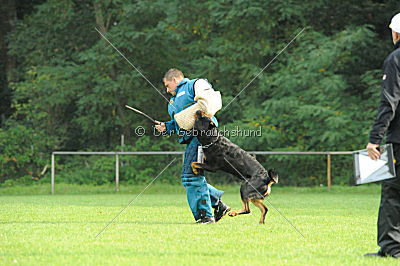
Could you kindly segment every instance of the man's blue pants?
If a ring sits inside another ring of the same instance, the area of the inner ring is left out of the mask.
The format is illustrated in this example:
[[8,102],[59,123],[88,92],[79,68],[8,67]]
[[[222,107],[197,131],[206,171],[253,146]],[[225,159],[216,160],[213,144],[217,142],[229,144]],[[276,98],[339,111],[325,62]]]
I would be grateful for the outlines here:
[[205,216],[212,217],[213,215],[212,210],[212,206],[216,206],[219,200],[224,192],[215,188],[209,184],[208,185],[204,175],[195,175],[192,170],[191,163],[197,161],[197,151],[200,144],[197,138],[193,136],[193,139],[187,145],[184,156],[184,162],[182,168],[182,183],[186,190],[187,197],[189,206],[196,221],[201,218],[201,213],[205,214]]

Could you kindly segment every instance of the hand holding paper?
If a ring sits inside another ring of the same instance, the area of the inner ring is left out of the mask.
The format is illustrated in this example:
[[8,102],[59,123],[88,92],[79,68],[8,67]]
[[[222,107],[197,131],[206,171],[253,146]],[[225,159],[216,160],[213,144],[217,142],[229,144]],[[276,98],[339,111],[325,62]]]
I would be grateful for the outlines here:
[[368,146],[367,144],[366,149],[370,158],[373,160],[375,160],[379,159],[380,155],[381,155],[379,149],[378,151],[379,145],[377,144],[368,143]]
[[393,149],[392,144],[388,144],[379,147],[379,145],[369,143],[366,148],[368,149],[356,151],[354,153],[355,181],[357,185],[368,183],[375,182],[396,177],[394,162]]

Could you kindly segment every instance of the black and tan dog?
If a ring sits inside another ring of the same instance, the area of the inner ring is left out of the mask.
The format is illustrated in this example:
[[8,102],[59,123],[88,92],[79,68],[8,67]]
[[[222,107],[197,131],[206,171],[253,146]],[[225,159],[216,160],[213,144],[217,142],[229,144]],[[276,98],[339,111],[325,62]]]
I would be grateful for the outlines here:
[[228,215],[233,216],[250,213],[249,201],[260,209],[261,213],[260,224],[264,224],[268,209],[263,202],[263,199],[270,194],[272,185],[278,182],[278,174],[273,170],[266,170],[255,158],[225,137],[220,133],[212,121],[200,111],[196,112],[196,120],[194,126],[194,133],[197,137],[203,148],[205,158],[203,163],[197,162],[192,163],[193,172],[197,173],[203,169],[209,171],[214,172],[220,170],[233,174],[245,182],[240,187],[240,192],[243,206],[241,210],[235,211],[231,211]]

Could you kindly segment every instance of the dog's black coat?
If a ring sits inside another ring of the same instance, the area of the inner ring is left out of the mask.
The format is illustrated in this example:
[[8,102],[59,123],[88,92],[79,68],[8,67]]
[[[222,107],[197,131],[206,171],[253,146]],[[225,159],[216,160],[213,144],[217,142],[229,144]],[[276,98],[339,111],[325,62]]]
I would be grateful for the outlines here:
[[230,173],[237,177],[244,182],[240,189],[241,197],[244,204],[250,200],[255,200],[262,199],[269,194],[268,184],[274,183],[278,183],[278,176],[274,170],[267,171],[255,158],[225,137],[223,137],[209,117],[203,116],[199,110],[196,114],[197,118],[194,125],[194,134],[202,145],[205,156],[204,164],[198,163],[199,169],[203,169],[214,172],[220,170]]

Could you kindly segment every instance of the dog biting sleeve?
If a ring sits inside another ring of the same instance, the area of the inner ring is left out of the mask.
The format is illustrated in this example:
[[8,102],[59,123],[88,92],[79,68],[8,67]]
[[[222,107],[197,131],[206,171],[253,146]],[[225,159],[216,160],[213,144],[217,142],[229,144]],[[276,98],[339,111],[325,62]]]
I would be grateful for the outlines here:
[[200,110],[204,111],[204,106],[199,103],[195,103],[177,114],[174,115],[174,118],[180,128],[187,130],[189,130],[193,128],[194,124],[196,111]]

